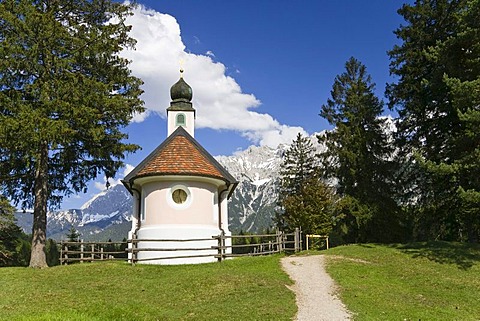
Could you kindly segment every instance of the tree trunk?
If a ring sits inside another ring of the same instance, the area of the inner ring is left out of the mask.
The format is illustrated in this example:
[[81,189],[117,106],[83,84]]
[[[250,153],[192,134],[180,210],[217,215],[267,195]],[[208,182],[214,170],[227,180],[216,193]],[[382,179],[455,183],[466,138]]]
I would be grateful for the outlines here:
[[47,189],[48,175],[48,146],[46,143],[41,145],[41,150],[40,151],[35,174],[34,193],[35,197],[34,202],[34,215],[32,233],[32,239],[30,267],[37,268],[43,268],[48,267],[45,250],[46,242],[46,221],[48,193]]

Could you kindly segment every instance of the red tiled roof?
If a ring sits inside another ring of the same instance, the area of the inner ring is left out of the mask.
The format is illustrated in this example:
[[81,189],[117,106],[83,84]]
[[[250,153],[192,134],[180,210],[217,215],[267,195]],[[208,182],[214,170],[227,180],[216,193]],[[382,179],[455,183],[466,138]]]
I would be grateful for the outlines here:
[[200,145],[184,128],[180,126],[160,145],[132,171],[124,178],[124,184],[130,185],[135,178],[147,176],[178,175],[186,175],[211,177],[221,179],[236,186],[237,183],[234,177],[230,174]]
[[149,160],[137,173],[137,176],[143,176],[155,174],[175,174],[180,175],[184,174],[189,175],[195,175],[216,177],[224,179],[224,175],[194,146],[190,140],[183,136],[175,136],[169,143],[156,153],[156,155]]

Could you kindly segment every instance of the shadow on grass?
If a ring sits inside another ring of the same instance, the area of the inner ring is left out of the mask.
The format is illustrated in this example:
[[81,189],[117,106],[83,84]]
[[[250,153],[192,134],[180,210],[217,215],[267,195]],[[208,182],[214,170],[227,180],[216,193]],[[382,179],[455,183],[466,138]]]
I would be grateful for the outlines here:
[[435,241],[425,242],[405,244],[396,244],[390,246],[410,255],[414,258],[426,258],[432,261],[442,264],[455,264],[459,269],[466,270],[471,268],[476,263],[480,263],[480,245],[477,244]]

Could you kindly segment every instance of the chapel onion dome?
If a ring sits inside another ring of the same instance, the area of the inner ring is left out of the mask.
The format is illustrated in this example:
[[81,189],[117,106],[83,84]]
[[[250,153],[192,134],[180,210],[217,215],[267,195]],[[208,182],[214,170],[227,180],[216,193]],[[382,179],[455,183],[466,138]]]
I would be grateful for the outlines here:
[[190,102],[192,99],[193,94],[192,89],[184,80],[182,76],[171,88],[170,90],[170,94],[172,101],[181,101]]

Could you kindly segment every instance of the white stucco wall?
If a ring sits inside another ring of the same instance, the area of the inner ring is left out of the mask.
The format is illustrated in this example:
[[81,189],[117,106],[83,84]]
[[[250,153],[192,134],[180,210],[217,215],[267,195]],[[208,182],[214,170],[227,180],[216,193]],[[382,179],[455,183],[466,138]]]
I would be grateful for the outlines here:
[[[183,239],[199,239],[198,241],[180,242],[173,241],[171,242],[138,242],[138,248],[173,249],[177,249],[174,251],[142,251],[138,252],[137,258],[141,264],[160,264],[164,265],[181,264],[193,264],[214,262],[217,261],[216,255],[219,251],[213,247],[218,245],[218,241],[210,237],[219,234],[219,229],[211,226],[181,224],[183,225],[170,224],[172,225],[160,225],[143,227],[138,232],[138,240],[147,239],[159,239],[166,240],[170,239],[174,240]],[[184,256],[186,257],[172,259],[168,258],[178,256]],[[187,257],[190,256],[197,256],[202,254],[202,257]]]
[[[188,264],[213,262],[218,260],[214,257],[219,252],[211,247],[218,246],[218,241],[212,237],[220,234],[219,219],[223,220],[221,225],[226,235],[230,235],[228,228],[228,214],[226,193],[222,193],[219,200],[219,190],[225,190],[224,181],[202,177],[158,176],[139,179],[136,183],[135,188],[141,191],[141,196],[135,205],[141,204],[141,210],[137,215],[140,227],[136,237],[139,241],[137,247],[147,249],[180,249],[180,251],[139,251],[137,257],[140,263],[151,264]],[[172,198],[172,193],[177,187],[188,191],[188,197],[186,202],[180,205],[175,203]],[[143,239],[181,240],[200,239],[204,240],[183,242],[179,241],[165,242],[140,241]],[[167,258],[174,256],[192,256],[195,255],[206,255],[204,257],[173,259]],[[221,219],[219,213],[219,201],[222,213]],[[232,244],[230,238],[226,245]],[[132,223],[132,233],[134,228]]]
[[176,130],[178,126],[176,124],[177,115],[180,114],[184,114],[186,118],[185,126],[183,126],[188,133],[193,137],[194,137],[194,125],[195,127],[194,111],[168,111],[167,124],[167,136],[168,136]]
[[[145,219],[141,222],[143,226],[170,224],[193,224],[218,226],[218,207],[213,200],[217,191],[217,186],[201,182],[169,182],[161,181],[159,182],[151,182],[147,183],[142,186],[142,198],[144,199],[142,211],[145,213]],[[183,187],[189,190],[189,194],[186,204],[175,204],[172,199],[172,192],[175,187]]]

